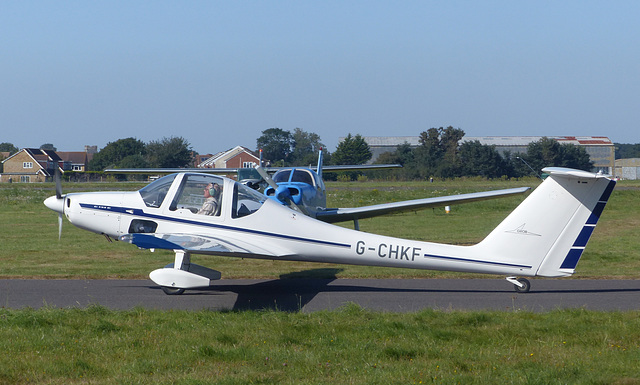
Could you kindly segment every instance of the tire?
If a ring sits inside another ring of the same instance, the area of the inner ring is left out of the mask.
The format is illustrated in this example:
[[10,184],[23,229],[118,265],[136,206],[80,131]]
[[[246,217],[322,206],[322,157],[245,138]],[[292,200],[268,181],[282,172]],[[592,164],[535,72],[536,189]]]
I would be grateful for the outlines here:
[[530,290],[531,286],[530,281],[524,278],[518,278],[520,279],[516,280],[524,286],[521,287],[517,285],[514,285],[515,291],[519,293],[528,293]]
[[184,293],[185,289],[183,288],[177,288],[162,286],[162,289],[166,295],[180,295]]

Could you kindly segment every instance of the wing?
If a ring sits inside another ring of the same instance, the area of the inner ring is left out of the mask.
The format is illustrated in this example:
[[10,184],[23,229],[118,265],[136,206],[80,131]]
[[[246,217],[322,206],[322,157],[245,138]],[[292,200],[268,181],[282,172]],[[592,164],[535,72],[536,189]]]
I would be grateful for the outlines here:
[[134,244],[140,248],[151,249],[184,250],[198,254],[203,254],[246,257],[266,257],[266,258],[282,256],[289,253],[285,250],[277,250],[272,247],[268,250],[254,244],[242,240],[227,238],[223,239],[201,234],[188,234],[184,233],[178,234],[140,233],[132,233],[121,236],[120,240]]
[[[322,165],[322,171],[325,172],[350,171],[365,170],[380,170],[387,169],[402,168],[402,165],[398,164],[371,164],[369,165]],[[318,171],[316,166],[308,167],[314,171]]]
[[361,219],[390,214],[414,211],[434,207],[440,207],[453,204],[473,202],[510,196],[523,193],[530,189],[529,187],[523,187],[519,188],[515,188],[473,193],[430,198],[419,199],[353,208],[329,208],[323,211],[317,212],[316,218],[327,223],[332,223],[344,221]]
[[109,173],[134,174],[168,174],[186,172],[208,173],[213,174],[233,174],[238,172],[238,168],[120,168],[114,168],[112,169],[105,169],[104,172]]
[[[110,168],[103,171],[107,173],[134,174],[167,174],[185,172],[191,172],[215,174],[219,174],[224,175],[237,173],[239,168]],[[333,172],[340,171],[369,170],[377,170],[397,168],[403,167],[398,164],[373,164],[371,165],[344,165],[322,166],[323,171],[329,171]],[[302,168],[306,167],[298,167],[289,166],[285,167],[263,167],[270,175],[281,169]],[[317,166],[307,167],[317,172]]]

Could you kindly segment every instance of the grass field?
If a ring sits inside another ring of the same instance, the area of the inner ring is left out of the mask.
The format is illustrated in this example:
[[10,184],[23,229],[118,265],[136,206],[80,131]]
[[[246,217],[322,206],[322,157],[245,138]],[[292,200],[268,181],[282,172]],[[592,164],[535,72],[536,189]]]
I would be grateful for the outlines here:
[[65,310],[50,309],[10,311],[0,310],[0,383],[15,384],[210,384],[481,384],[640,384],[640,312],[612,313],[570,310],[536,314],[524,312],[444,312],[428,310],[402,314],[372,312],[350,305],[337,311],[306,314],[271,311],[216,312],[150,311],[138,309],[114,312],[100,307]]
[[[426,384],[640,384],[640,312],[597,312],[578,309],[535,313],[523,311],[503,312],[449,312],[429,310],[400,314],[369,311],[350,304],[340,310],[310,313],[271,311],[192,312],[143,310],[115,311],[96,306],[85,309],[0,309],[0,384],[294,384]],[[80,230],[65,222],[62,240],[57,240],[57,215],[45,208],[41,201],[54,193],[52,185],[0,184],[0,278],[146,278],[148,272],[173,260],[172,253],[144,251],[120,242],[108,243],[103,237]],[[616,188],[580,263],[575,278],[638,278],[640,274],[640,237],[636,236],[640,218],[640,183],[622,182]],[[415,239],[462,244],[478,242],[524,198],[519,197],[455,206],[449,215],[438,209],[361,221],[362,231]],[[329,205],[342,207],[528,185],[537,186],[538,180],[510,181],[455,180],[430,183],[402,182],[329,183]],[[268,261],[195,256],[196,262],[222,271],[223,278],[301,276],[307,271],[339,271],[337,277],[468,277],[472,275],[430,271]],[[63,184],[64,191],[135,190],[141,186],[133,183],[73,184]]]

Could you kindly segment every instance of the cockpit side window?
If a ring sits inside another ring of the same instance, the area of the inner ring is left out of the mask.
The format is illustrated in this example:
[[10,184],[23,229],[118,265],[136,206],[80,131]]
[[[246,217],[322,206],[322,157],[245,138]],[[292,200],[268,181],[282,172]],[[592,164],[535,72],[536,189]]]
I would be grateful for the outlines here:
[[170,210],[187,209],[196,214],[215,216],[219,216],[221,213],[223,190],[224,183],[222,178],[216,176],[204,175],[186,175],[170,207]]
[[154,208],[160,207],[176,176],[176,174],[172,174],[160,178],[139,190],[139,192],[146,206]]
[[232,218],[240,218],[254,213],[259,210],[266,199],[264,195],[244,185],[235,182],[234,187],[234,192],[232,208]]

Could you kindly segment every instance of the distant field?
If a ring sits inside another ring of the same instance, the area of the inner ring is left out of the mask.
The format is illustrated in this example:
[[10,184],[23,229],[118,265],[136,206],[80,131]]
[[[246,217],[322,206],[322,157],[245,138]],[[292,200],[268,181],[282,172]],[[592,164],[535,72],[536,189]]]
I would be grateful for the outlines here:
[[[61,242],[57,238],[57,216],[42,204],[43,200],[54,193],[54,184],[14,184],[0,184],[1,245],[0,254],[0,278],[48,277],[53,278],[146,278],[149,271],[173,261],[172,253],[165,251],[149,252],[121,242],[108,243],[102,236],[78,229],[65,220]],[[640,278],[640,237],[636,234],[640,224],[640,182],[622,181],[617,185],[578,267],[575,278]],[[449,215],[440,209],[363,220],[360,224],[363,231],[411,239],[460,244],[471,244],[479,241],[511,211],[525,196],[453,206]],[[530,179],[522,181],[490,181],[469,179],[463,180],[424,182],[328,182],[329,207],[348,207],[427,197],[522,186],[536,187],[540,180]],[[339,269],[338,277],[364,278],[405,277],[471,277],[465,274],[417,270],[270,261],[206,256],[194,256],[194,262],[220,270],[225,278],[275,278],[281,275],[309,270],[319,271],[318,267],[335,267]],[[145,184],[138,183],[63,183],[63,191],[68,192],[108,190],[136,190]],[[351,227],[352,223],[343,223],[344,227]]]

